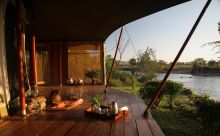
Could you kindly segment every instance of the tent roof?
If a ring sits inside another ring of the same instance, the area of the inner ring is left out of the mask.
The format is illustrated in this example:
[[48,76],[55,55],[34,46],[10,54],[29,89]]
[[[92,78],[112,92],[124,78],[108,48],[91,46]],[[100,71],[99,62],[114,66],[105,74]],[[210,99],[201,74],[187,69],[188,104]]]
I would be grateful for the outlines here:
[[162,0],[158,1],[154,0],[141,0],[137,1],[133,0],[62,0],[64,1],[56,0],[33,0],[32,7],[33,5],[33,21],[37,39],[41,41],[104,41],[110,34],[121,26],[145,16],[149,15],[167,8],[180,4],[190,0]]

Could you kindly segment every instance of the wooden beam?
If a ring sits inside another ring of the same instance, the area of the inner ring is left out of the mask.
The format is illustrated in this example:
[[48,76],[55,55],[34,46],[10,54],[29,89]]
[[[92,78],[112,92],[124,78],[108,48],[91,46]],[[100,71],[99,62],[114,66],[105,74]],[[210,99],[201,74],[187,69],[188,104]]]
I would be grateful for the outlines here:
[[122,25],[120,32],[119,39],[118,40],[116,49],[113,61],[111,67],[107,80],[107,81],[104,92],[106,93],[106,92],[109,82],[111,75],[113,69],[117,54],[120,44],[121,38],[122,38],[123,28],[124,28]]
[[24,78],[24,74],[23,63],[22,44],[22,27],[23,23],[22,16],[22,0],[16,0],[16,4],[17,18],[16,26],[17,30],[17,41],[18,57],[18,62],[19,78],[19,85],[20,105],[21,113],[22,115],[26,115],[25,97]]
[[102,84],[105,84],[105,69],[104,71],[105,67],[105,65],[104,58],[105,60],[104,55],[105,55],[104,52],[104,44],[103,41],[100,45],[99,43],[100,47],[100,59],[101,63],[100,61],[101,67],[100,65],[101,71],[101,78],[100,76]]
[[34,95],[37,95],[38,93],[38,87],[36,86],[38,86],[37,71],[36,56],[36,37],[34,36],[32,36],[32,51],[31,49],[32,52],[31,53],[32,57],[31,55],[31,60],[30,60],[32,64],[32,71],[33,83],[33,87]]
[[192,28],[187,37],[178,53],[169,69],[166,74],[160,85],[158,89],[147,106],[147,108],[144,113],[145,116],[147,116],[149,111],[151,108],[153,104],[160,95],[162,91],[164,85],[166,81],[174,67],[178,60],[188,43],[190,39],[198,25],[201,19],[205,12],[212,0],[208,0],[201,12],[195,23]]
[[34,58],[30,61],[32,61],[33,68],[33,72],[34,84],[37,84],[37,72],[36,59],[36,41],[35,36],[32,36],[32,58]]

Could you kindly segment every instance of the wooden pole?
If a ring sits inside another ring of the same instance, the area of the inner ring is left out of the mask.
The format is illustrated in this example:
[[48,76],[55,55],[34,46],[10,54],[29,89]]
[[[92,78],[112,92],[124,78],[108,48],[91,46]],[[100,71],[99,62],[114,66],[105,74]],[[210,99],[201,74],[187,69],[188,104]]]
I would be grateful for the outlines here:
[[122,35],[123,29],[124,28],[122,25],[120,32],[119,38],[117,44],[117,45],[114,57],[111,67],[107,80],[107,81],[104,92],[106,93],[107,88],[108,86],[111,75],[114,65],[117,54],[119,48]]
[[38,94],[38,89],[37,85],[38,87],[37,80],[38,82],[37,77],[37,71],[36,56],[36,40],[35,36],[32,36],[32,54],[31,52],[32,57],[30,58],[32,58],[31,63],[32,61],[32,70],[33,74],[32,72],[34,87],[34,96],[37,96]]
[[32,59],[33,57],[32,61],[33,73],[34,84],[37,84],[37,73],[36,60],[36,41],[35,36],[32,36]]
[[164,85],[171,72],[173,68],[177,62],[179,58],[184,50],[190,39],[199,23],[201,19],[205,12],[212,0],[208,0],[200,14],[192,28],[183,44],[177,55],[172,64],[167,72],[160,85],[158,89],[149,103],[146,110],[145,109],[144,115],[147,116],[153,104],[160,95],[162,91]]
[[102,46],[100,48],[100,52],[101,56],[100,54],[101,66],[102,70],[101,75],[101,77],[100,77],[102,81],[102,83],[106,85],[105,76],[105,57],[104,59],[105,54],[104,47],[104,43],[102,42],[100,46]]
[[16,0],[17,17],[17,24],[16,22],[17,26],[16,25],[17,29],[17,41],[18,57],[18,61],[19,77],[19,89],[20,101],[20,105],[21,113],[22,115],[26,115],[25,97],[24,78],[24,73],[23,64],[22,47],[22,27],[23,23],[22,16],[22,0]]

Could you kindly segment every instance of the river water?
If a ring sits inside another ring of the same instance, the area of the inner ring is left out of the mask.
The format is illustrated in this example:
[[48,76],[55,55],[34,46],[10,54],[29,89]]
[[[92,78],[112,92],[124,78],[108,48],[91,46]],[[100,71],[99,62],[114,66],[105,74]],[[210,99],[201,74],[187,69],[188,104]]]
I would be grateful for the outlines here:
[[[178,82],[183,84],[185,88],[188,88],[192,90],[197,94],[202,95],[202,94],[207,93],[211,98],[216,100],[220,100],[220,76],[195,76],[188,74],[171,74],[168,79],[171,80]],[[158,80],[162,80],[165,75],[166,74],[158,74],[157,77]]]

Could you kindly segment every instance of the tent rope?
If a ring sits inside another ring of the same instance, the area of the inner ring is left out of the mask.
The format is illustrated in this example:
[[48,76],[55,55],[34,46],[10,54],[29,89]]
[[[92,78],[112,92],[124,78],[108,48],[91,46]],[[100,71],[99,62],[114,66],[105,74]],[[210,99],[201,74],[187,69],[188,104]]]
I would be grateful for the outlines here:
[[119,38],[117,44],[117,46],[114,57],[111,67],[107,80],[104,92],[106,93],[107,88],[109,84],[109,82],[111,75],[113,69],[117,54],[120,44],[121,40],[124,27],[122,25],[120,32]]

